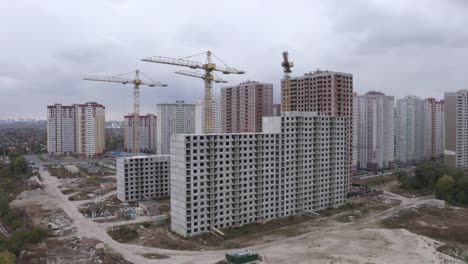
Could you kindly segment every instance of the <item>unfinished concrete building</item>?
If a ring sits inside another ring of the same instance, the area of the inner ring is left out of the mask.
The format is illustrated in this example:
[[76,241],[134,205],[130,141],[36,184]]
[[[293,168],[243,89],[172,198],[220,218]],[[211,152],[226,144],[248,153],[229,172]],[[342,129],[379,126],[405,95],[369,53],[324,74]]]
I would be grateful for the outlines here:
[[236,226],[319,210],[344,204],[346,198],[348,171],[347,126],[348,122],[345,117],[331,117],[309,112],[284,112],[281,117],[263,117],[263,133],[253,133],[173,135],[171,145],[171,229],[182,236],[187,237],[207,232],[213,227],[220,228]]
[[121,202],[139,201],[151,198],[155,198],[166,197],[170,195],[170,155],[151,155],[149,156],[143,156],[121,157],[117,158],[117,197]]

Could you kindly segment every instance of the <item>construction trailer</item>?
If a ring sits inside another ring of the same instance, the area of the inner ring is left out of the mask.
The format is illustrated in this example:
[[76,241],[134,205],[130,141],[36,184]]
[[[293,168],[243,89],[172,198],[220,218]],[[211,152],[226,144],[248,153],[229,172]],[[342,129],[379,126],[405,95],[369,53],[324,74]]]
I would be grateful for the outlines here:
[[230,253],[226,253],[226,262],[227,260],[229,264],[244,264],[253,262],[259,260],[259,255],[256,253],[250,250],[240,250],[242,251],[238,251]]

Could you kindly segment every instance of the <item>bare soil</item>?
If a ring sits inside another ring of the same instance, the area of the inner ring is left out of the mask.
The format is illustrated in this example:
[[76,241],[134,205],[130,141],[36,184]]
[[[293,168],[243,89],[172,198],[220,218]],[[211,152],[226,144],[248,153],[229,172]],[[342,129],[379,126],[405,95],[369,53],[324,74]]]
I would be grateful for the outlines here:
[[[181,250],[208,250],[231,249],[241,248],[271,242],[278,240],[303,234],[337,222],[348,222],[353,218],[352,222],[378,212],[383,211],[399,204],[399,201],[391,200],[376,196],[377,197],[356,198],[352,198],[348,204],[340,208],[322,211],[319,216],[307,215],[299,215],[276,219],[262,223],[256,223],[244,225],[240,227],[233,227],[221,230],[226,234],[223,238],[210,234],[205,234],[189,238],[183,238],[170,231],[170,222],[160,226],[149,224],[145,227],[140,224],[128,226],[138,232],[138,238],[128,240],[125,242],[151,247]],[[120,239],[114,233],[114,239]]]
[[17,263],[30,264],[68,263],[73,264],[103,263],[104,264],[131,264],[131,262],[126,261],[119,255],[104,248],[97,247],[100,242],[99,240],[73,237],[74,238],[56,239],[48,239],[38,244],[28,246],[17,259]]
[[395,216],[385,219],[381,223],[384,228],[403,228],[417,234],[425,236],[447,243],[447,245],[439,248],[440,251],[446,253],[460,251],[459,253],[456,253],[455,257],[468,261],[468,226],[467,222],[468,216],[468,208],[447,207],[445,208],[423,207],[416,208],[412,208],[400,212]]

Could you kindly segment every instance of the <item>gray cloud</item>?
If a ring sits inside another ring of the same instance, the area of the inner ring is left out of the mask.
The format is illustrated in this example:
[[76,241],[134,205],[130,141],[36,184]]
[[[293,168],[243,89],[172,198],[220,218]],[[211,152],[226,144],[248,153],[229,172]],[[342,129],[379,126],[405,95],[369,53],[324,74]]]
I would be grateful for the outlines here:
[[[40,1],[26,0],[0,3],[0,33],[3,37],[0,46],[0,118],[25,116],[45,118],[45,105],[59,102],[67,104],[88,101],[96,101],[106,105],[107,119],[120,119],[132,109],[132,95],[130,86],[82,81],[82,77],[88,74],[117,75],[139,68],[152,78],[170,84],[165,88],[142,88],[142,112],[155,112],[155,103],[179,99],[191,101],[203,95],[203,80],[173,74],[179,67],[140,62],[141,58],[157,55],[183,57],[211,49],[229,65],[247,71],[243,76],[223,76],[231,85],[248,79],[274,83],[276,101],[280,100],[281,52],[287,49],[296,65],[292,75],[299,75],[318,68],[354,73],[355,79],[355,90],[362,93],[372,89],[401,97],[410,93],[423,97],[431,96],[441,99],[443,92],[467,88],[468,77],[465,73],[468,41],[468,7],[464,0],[438,1],[434,0],[398,1],[373,0],[339,1],[253,1],[221,2],[212,0],[202,1],[168,1],[164,2],[112,0],[106,1],[66,1],[52,0]],[[220,85],[215,85],[215,94],[219,93]]]

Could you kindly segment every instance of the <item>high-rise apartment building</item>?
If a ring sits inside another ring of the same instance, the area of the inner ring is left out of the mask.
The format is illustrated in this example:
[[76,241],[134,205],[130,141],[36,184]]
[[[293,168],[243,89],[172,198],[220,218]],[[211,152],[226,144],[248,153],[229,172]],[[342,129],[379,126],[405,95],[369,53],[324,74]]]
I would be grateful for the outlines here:
[[299,77],[292,77],[288,79],[282,79],[282,111],[314,111],[331,116],[335,116],[352,117],[352,111],[353,78],[352,74],[338,72],[317,70],[312,73],[308,73]]
[[65,106],[58,104],[47,106],[47,145],[49,153],[55,155],[62,155],[77,154],[83,157],[90,157],[103,154],[105,147],[105,107],[95,102],[89,102],[84,104],[75,104],[71,106]]
[[170,139],[172,134],[191,134],[195,133],[195,104],[188,104],[183,101],[177,101],[174,103],[162,103],[157,105],[157,153],[160,154],[169,154],[170,148]]
[[430,105],[431,117],[431,159],[438,159],[442,158],[444,154],[445,144],[445,104],[444,100],[437,101],[433,98],[427,98],[426,101],[428,101]]
[[[220,97],[212,97],[211,116],[212,114],[211,127],[211,133],[221,133],[221,108]],[[205,126],[204,118],[204,114],[205,104],[203,99],[197,99],[195,103],[195,133],[199,134],[204,132],[204,124]]]
[[59,104],[47,106],[47,149],[49,154],[54,155],[70,155],[76,153],[77,149],[76,141],[77,137],[76,124],[75,116],[76,112],[75,106],[66,106]]
[[468,167],[468,90],[459,90],[458,92],[452,93],[445,93],[445,144],[444,159],[447,164],[453,167],[465,168]]
[[272,115],[273,116],[280,116],[281,114],[281,104],[273,104]]
[[350,188],[352,177],[356,172],[353,167],[352,163],[353,157],[353,136],[354,134],[352,121],[353,109],[353,74],[338,72],[317,70],[298,77],[283,78],[281,81],[281,111],[293,111],[318,112],[330,116],[347,118],[348,122],[348,161],[348,181]]
[[394,164],[394,152],[395,148],[394,141],[394,112],[394,96],[387,96],[382,92],[372,91],[358,97],[358,141],[358,169],[376,170],[388,168]]
[[431,128],[432,124],[431,119],[431,106],[429,102],[418,97],[414,96],[407,96],[402,99],[396,99],[395,120],[395,163],[402,164],[416,164],[420,161],[430,159],[431,155]]
[[[145,115],[139,115],[139,129],[140,151],[145,152],[156,152],[157,140],[157,134],[156,130],[157,118],[154,114],[149,114]],[[127,151],[133,151],[133,139],[134,119],[134,115],[126,115],[124,118],[124,149]]]
[[326,116],[308,112],[283,112],[282,116],[274,117],[263,117],[263,133],[238,133],[175,135],[171,143],[171,230],[185,237],[209,232],[211,227],[223,228],[257,222],[339,206],[345,203],[347,190],[348,156],[347,143],[348,135],[346,118]]
[[170,194],[170,155],[151,155],[149,156],[118,157],[116,162],[117,180],[117,197],[121,202],[139,201],[151,198],[155,198],[168,197]]
[[352,136],[352,150],[351,175],[357,175],[358,165],[358,134],[359,114],[358,101],[358,97],[357,93],[353,92],[352,97],[353,95],[352,118],[353,122],[352,124],[353,128],[352,131],[353,131]]
[[248,81],[232,87],[225,87],[221,89],[221,120],[222,132],[227,133],[254,132],[262,132],[262,116],[272,116],[273,98],[273,84],[261,83],[252,81]]

